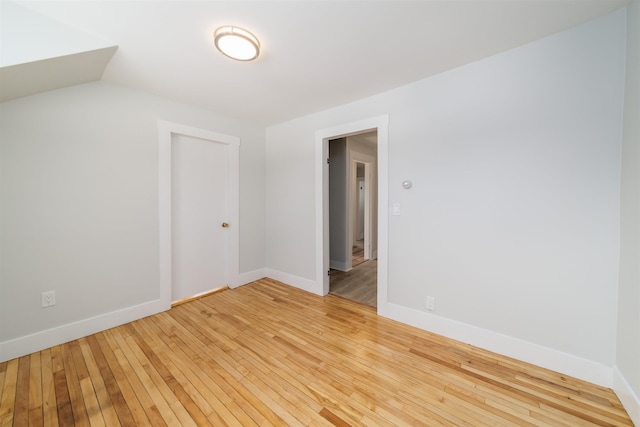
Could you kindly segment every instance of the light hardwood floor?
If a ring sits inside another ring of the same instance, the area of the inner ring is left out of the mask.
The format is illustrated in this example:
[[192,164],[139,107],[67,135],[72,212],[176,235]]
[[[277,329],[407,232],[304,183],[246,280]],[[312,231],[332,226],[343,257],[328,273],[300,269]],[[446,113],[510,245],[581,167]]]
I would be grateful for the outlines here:
[[632,425],[613,391],[466,345],[377,316],[373,309],[330,295],[324,298],[300,291],[265,278],[257,282],[180,305],[172,310],[0,364],[0,425],[28,426],[35,425],[76,425],[263,426],[274,425],[343,426],[352,425],[551,426]]

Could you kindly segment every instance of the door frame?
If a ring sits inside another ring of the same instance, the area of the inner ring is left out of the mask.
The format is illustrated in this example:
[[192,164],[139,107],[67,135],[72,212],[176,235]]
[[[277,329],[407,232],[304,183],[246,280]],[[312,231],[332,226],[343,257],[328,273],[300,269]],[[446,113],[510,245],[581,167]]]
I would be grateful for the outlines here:
[[381,316],[386,314],[388,286],[388,218],[389,214],[388,197],[388,133],[389,115],[387,114],[316,131],[315,140],[316,181],[315,185],[316,207],[316,277],[314,289],[315,293],[325,296],[329,291],[329,213],[328,208],[329,174],[327,161],[329,157],[329,140],[361,133],[377,130],[378,144],[377,162],[378,206],[378,234],[377,311]]
[[167,308],[171,306],[172,284],[172,182],[171,166],[172,162],[172,135],[182,135],[227,145],[226,156],[228,177],[226,190],[227,194],[229,233],[227,243],[227,280],[230,288],[239,286],[239,156],[240,138],[190,126],[159,120],[157,122],[159,141],[158,196],[159,218],[159,270],[160,300]]
[[355,240],[357,232],[357,221],[353,220],[357,214],[354,210],[358,210],[356,200],[358,196],[356,189],[358,181],[357,176],[357,163],[363,164],[365,169],[364,183],[365,187],[364,192],[365,197],[363,211],[364,209],[364,222],[363,226],[364,232],[364,259],[374,259],[372,235],[373,237],[373,217],[372,213],[374,207],[372,201],[372,175],[371,170],[376,160],[370,156],[362,154],[357,152],[349,153],[351,168],[351,179],[350,188],[351,196],[349,205],[352,210],[349,214],[351,218],[351,222],[349,232],[351,239],[351,246]]

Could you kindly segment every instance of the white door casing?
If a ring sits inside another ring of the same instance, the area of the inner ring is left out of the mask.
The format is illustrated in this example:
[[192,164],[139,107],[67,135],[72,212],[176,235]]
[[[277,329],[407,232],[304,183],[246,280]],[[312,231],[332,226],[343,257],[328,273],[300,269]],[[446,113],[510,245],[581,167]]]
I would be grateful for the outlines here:
[[355,223],[355,234],[354,243],[361,240],[364,240],[365,232],[364,234],[365,225],[364,227],[365,217],[365,180],[358,177],[356,178],[357,202],[357,211]]
[[[218,154],[224,153],[226,165],[226,176],[224,188],[218,189],[226,194],[226,220],[221,220],[215,217],[211,219],[211,227],[215,227],[215,231],[225,233],[226,237],[225,272],[225,282],[231,287],[237,286],[239,282],[239,155],[240,138],[175,123],[158,120],[159,138],[159,253],[160,275],[160,299],[167,307],[171,304],[173,292],[172,265],[173,265],[172,216],[172,141],[184,139],[193,142],[194,138],[206,144],[217,144],[219,149]],[[222,221],[228,223],[229,227],[223,230],[221,226]]]
[[[376,162],[375,158],[365,154],[352,151],[349,154],[349,164],[351,165],[352,183],[351,188],[354,189],[357,182],[357,163],[361,163],[365,165],[365,175],[364,180],[365,184],[364,225],[364,259],[370,259],[375,258],[373,251],[373,219],[372,210],[376,208],[373,202],[373,193],[375,186],[371,185],[373,178],[372,174],[373,166]],[[356,205],[355,201],[357,196],[354,190],[352,191],[350,208],[355,211]],[[353,235],[356,233],[355,225],[353,223],[350,231]],[[350,212],[350,216],[355,214],[355,212]]]
[[388,273],[388,216],[389,212],[388,199],[388,133],[389,115],[383,115],[316,131],[315,138],[316,181],[315,186],[316,208],[316,278],[314,292],[320,295],[326,295],[329,291],[329,259],[328,216],[328,167],[327,163],[329,140],[337,138],[361,133],[368,131],[377,130],[378,142],[378,251],[377,255],[378,261],[377,286],[378,314],[385,315],[387,299]]

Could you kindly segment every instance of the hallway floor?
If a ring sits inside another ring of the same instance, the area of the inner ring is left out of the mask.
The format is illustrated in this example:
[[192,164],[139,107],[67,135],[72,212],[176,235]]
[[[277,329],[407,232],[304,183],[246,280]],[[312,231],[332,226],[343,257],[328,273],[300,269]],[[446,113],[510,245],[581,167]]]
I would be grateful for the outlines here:
[[354,267],[350,271],[346,272],[332,269],[330,279],[330,293],[357,302],[373,307],[377,307],[377,260],[367,260]]

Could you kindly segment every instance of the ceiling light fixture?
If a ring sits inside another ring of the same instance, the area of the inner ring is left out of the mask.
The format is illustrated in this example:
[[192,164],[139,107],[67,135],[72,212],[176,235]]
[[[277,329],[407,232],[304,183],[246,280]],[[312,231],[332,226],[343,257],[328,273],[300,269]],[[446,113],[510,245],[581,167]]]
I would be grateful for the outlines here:
[[243,61],[250,61],[256,59],[259,54],[260,44],[257,38],[248,31],[238,27],[232,26],[225,26],[217,29],[214,34],[214,42],[217,49],[224,55],[236,60]]

